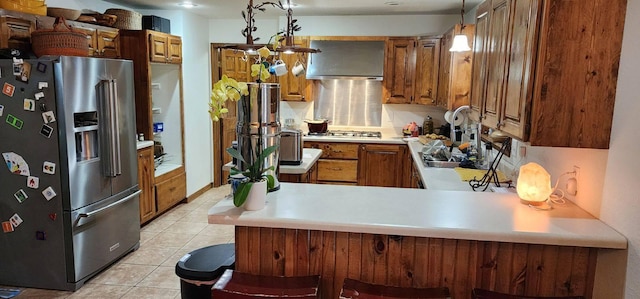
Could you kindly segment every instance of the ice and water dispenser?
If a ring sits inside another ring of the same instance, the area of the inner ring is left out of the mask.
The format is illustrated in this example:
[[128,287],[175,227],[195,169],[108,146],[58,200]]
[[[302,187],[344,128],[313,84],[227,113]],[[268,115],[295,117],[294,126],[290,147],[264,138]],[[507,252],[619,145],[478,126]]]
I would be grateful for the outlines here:
[[90,160],[99,157],[99,153],[98,116],[96,111],[92,111],[90,112],[74,113],[74,129],[75,137],[76,161],[78,162]]

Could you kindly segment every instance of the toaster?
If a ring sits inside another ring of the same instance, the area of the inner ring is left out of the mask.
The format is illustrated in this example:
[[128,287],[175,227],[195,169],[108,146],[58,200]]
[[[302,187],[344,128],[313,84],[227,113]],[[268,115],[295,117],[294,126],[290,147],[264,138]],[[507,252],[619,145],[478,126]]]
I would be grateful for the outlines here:
[[283,129],[281,132],[280,146],[279,159],[281,165],[300,165],[302,162],[302,148],[303,150],[302,131],[298,130]]

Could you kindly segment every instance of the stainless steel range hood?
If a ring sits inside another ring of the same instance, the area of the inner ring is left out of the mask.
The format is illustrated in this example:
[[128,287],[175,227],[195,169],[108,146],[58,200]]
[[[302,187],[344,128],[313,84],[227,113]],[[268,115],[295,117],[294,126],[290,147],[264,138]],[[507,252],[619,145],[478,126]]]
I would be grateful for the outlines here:
[[306,75],[307,79],[358,79],[381,80],[383,76],[384,56],[385,45],[384,41],[341,41],[314,40],[310,41],[310,48],[322,49],[320,53],[311,54],[312,56],[308,61]]

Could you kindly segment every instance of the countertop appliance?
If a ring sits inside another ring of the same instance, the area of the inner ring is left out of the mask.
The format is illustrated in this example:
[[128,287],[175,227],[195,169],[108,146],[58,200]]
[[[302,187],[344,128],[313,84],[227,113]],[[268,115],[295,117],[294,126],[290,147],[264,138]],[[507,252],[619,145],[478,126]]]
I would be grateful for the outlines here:
[[300,165],[302,162],[302,151],[303,149],[302,132],[298,130],[283,129],[281,132],[280,149],[280,164],[285,165]]
[[88,279],[129,252],[138,248],[140,237],[139,206],[139,192],[137,174],[133,65],[132,61],[79,57],[51,56],[35,60],[0,60],[2,92],[0,96],[0,149],[6,165],[0,169],[0,221],[3,229],[0,233],[0,285],[67,290],[77,290]]

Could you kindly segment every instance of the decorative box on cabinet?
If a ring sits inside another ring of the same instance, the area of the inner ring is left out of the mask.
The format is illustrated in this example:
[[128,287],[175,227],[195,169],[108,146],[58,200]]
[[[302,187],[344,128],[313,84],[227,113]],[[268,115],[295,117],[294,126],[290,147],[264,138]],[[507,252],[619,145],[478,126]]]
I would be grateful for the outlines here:
[[[487,87],[474,86],[474,92],[480,92],[482,124],[537,146],[554,146],[588,148],[608,148],[612,121],[626,7],[627,0],[564,1],[560,0],[487,0],[489,29],[484,40],[485,46],[475,50],[476,57],[486,56],[482,71],[476,72],[474,84],[483,84]],[[478,16],[487,13],[485,8],[477,12]]]
[[470,101],[471,77],[473,51],[461,52],[449,52],[455,35],[462,33],[468,37],[469,42],[473,41],[475,25],[471,24],[466,25],[461,30],[461,25],[457,24],[442,36],[440,50],[439,69],[437,97],[437,105],[448,110],[454,110],[463,105],[469,105]]
[[140,223],[143,224],[152,219],[156,214],[156,206],[154,182],[154,160],[153,147],[147,147],[138,150],[138,177],[139,187],[142,192],[140,195]]

